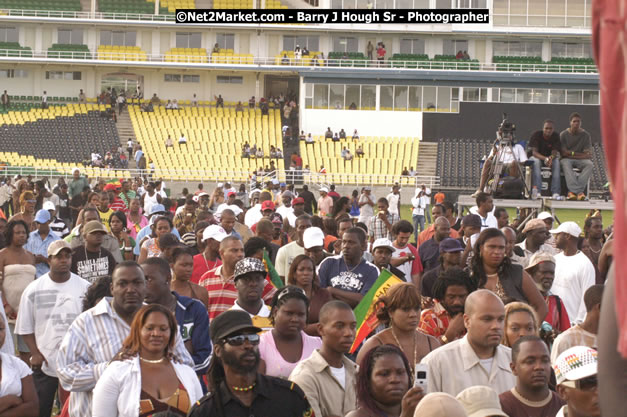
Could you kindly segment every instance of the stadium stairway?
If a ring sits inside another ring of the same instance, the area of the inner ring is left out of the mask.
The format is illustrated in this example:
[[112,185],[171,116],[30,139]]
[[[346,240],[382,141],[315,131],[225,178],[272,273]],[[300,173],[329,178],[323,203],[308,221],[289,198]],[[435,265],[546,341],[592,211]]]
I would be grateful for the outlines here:
[[437,157],[438,145],[437,143],[421,141],[418,153],[418,160],[414,163],[416,163],[416,170],[419,176],[433,176],[437,175]]
[[[124,150],[125,148],[126,150],[128,138],[132,138],[134,143],[137,143],[135,132],[129,115],[128,106],[123,111],[121,115],[118,115],[116,126],[121,144]],[[134,159],[129,159],[129,168],[136,168],[136,163]]]

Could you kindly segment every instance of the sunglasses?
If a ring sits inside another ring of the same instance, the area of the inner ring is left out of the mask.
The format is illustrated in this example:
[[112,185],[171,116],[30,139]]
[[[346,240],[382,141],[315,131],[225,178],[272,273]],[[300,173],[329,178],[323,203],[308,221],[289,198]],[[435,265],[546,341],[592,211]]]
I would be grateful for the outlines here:
[[36,200],[25,200],[25,202],[30,203],[34,203],[32,204],[36,203]]
[[260,341],[260,336],[257,334],[245,334],[229,337],[224,339],[224,341],[232,346],[241,346],[247,341],[254,346],[258,345]]
[[566,381],[561,384],[571,388],[575,388],[584,391],[591,391],[597,388],[598,384],[597,375],[593,376],[574,381]]

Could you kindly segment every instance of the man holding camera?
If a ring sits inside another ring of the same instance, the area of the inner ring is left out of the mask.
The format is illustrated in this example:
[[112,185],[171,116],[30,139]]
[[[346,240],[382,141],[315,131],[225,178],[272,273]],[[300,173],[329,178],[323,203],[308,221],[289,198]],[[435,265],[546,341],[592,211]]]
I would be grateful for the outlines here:
[[533,154],[529,159],[533,162],[532,171],[532,187],[541,190],[541,169],[543,165],[551,169],[552,175],[551,187],[552,199],[559,199],[561,194],[560,171],[560,166],[559,157],[561,148],[560,137],[554,130],[554,122],[548,119],[544,121],[542,130],[535,131],[532,135],[529,141],[529,147]]

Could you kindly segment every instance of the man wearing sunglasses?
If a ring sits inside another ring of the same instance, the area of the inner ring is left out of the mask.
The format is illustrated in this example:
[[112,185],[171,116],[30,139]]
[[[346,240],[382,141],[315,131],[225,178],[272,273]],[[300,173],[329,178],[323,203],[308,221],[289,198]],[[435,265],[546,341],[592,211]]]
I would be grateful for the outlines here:
[[545,243],[550,236],[544,221],[540,219],[532,219],[527,222],[523,230],[523,234],[525,235],[525,240],[515,246],[519,247],[524,252],[524,256],[517,256],[516,258],[519,264],[526,268],[533,254],[539,251],[543,252],[547,252],[554,256],[555,252],[553,247]]
[[258,333],[262,330],[254,326],[249,314],[241,310],[230,310],[221,314],[211,321],[210,331],[214,347],[214,354],[209,365],[208,378],[210,393],[197,402],[189,413],[189,417],[222,417],[246,415],[254,416],[293,417],[303,417],[312,415],[313,411],[303,392],[296,384],[279,378],[266,376],[257,372],[260,359],[258,347],[260,339]]
[[591,348],[583,346],[576,346],[562,352],[553,365],[556,377],[558,394],[566,403],[559,412],[556,417],[601,417],[597,379],[597,351]]

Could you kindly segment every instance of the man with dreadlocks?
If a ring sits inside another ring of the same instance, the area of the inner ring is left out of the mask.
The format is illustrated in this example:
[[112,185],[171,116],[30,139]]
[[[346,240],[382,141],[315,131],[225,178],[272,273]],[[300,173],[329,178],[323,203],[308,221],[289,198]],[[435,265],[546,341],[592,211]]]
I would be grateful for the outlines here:
[[214,354],[209,365],[208,376],[208,386],[210,393],[197,402],[189,413],[189,417],[226,417],[242,415],[261,415],[277,417],[306,417],[314,415],[312,409],[303,391],[294,383],[274,377],[266,376],[257,372],[260,359],[258,347],[260,339],[259,333],[261,329],[253,325],[249,314],[242,310],[228,310],[211,321],[210,332],[214,348]]

